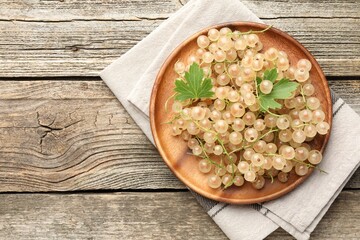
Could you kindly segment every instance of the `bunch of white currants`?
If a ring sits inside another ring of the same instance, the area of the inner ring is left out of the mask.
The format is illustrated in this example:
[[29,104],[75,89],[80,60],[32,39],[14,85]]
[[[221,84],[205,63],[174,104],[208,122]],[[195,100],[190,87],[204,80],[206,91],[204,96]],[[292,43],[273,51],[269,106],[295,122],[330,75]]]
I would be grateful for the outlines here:
[[[310,70],[312,66],[309,60],[301,59],[292,67],[285,52],[272,47],[264,50],[258,35],[250,32],[244,33],[226,28],[209,30],[207,35],[202,35],[197,38],[198,49],[186,59],[181,59],[175,64],[174,69],[181,79],[195,61],[202,69],[205,77],[211,78],[214,93],[213,97],[204,99],[189,99],[185,101],[174,101],[172,107],[173,117],[171,124],[173,136],[179,136],[186,141],[193,154],[199,157],[199,171],[208,175],[208,185],[212,188],[235,186],[241,187],[246,181],[251,183],[254,188],[259,189],[264,188],[266,178],[272,179],[276,178],[281,182],[287,182],[290,172],[294,172],[300,176],[306,175],[310,167],[314,167],[323,159],[320,151],[311,148],[309,144],[317,134],[324,135],[328,133],[330,126],[325,120],[326,117],[318,98],[314,96],[315,89],[311,82]],[[264,95],[271,93],[275,84],[284,77],[299,84],[299,85],[289,98],[275,101],[280,104],[282,108],[265,110],[261,109],[258,96],[260,92]],[[277,76],[275,81],[270,81],[264,77],[264,71],[276,68]],[[258,84],[257,77],[265,78]]]

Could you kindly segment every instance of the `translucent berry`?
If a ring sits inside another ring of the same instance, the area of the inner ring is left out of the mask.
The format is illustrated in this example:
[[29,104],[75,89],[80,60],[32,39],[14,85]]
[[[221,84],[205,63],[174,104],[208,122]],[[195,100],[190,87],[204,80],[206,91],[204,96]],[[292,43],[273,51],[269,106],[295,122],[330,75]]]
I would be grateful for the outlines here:
[[272,90],[273,86],[273,83],[271,81],[267,80],[263,80],[260,85],[260,91],[265,94],[269,94]]
[[235,186],[242,186],[244,184],[244,180],[243,176],[239,175],[236,175],[233,180]]
[[218,40],[220,36],[220,32],[216,29],[210,29],[208,32],[208,38],[212,41],[216,41]]
[[295,171],[297,175],[302,176],[306,175],[308,172],[308,166],[307,168],[306,164],[298,163],[295,166]]
[[201,159],[203,160],[199,161],[199,171],[203,173],[209,173],[211,171],[212,167],[211,163],[207,160],[205,159]]
[[218,132],[221,133],[225,133],[228,129],[228,123],[224,120],[217,120],[214,125],[214,129]]
[[256,166],[260,166],[264,163],[264,159],[265,159],[263,155],[259,153],[254,153],[251,158],[251,161],[252,165]]
[[262,176],[257,176],[254,182],[252,182],[252,186],[256,189],[262,189],[264,187],[265,183],[265,178]]
[[216,189],[220,187],[222,182],[221,178],[219,176],[215,175],[210,175],[208,178],[208,186],[214,189]]
[[317,131],[320,135],[324,135],[327,134],[330,128],[330,125],[326,122],[321,122],[317,124],[316,127]]
[[288,173],[282,172],[280,172],[277,177],[280,182],[284,183],[288,181]]
[[283,130],[288,128],[290,126],[290,122],[288,118],[285,116],[281,116],[277,119],[276,124],[276,125],[278,128]]
[[244,137],[247,142],[255,142],[257,140],[258,136],[258,131],[253,128],[250,128],[246,129],[244,133]]
[[209,46],[210,42],[209,38],[207,36],[203,35],[199,36],[197,39],[197,43],[200,48],[205,48]]
[[320,163],[322,159],[322,155],[320,151],[316,150],[312,150],[309,152],[308,161],[312,164],[318,164]]
[[230,143],[235,144],[233,145],[237,145],[241,143],[243,139],[242,134],[239,132],[233,131],[235,132],[230,133],[229,138]]
[[256,178],[256,175],[254,171],[248,170],[249,171],[245,172],[244,176],[245,180],[249,182],[253,182]]

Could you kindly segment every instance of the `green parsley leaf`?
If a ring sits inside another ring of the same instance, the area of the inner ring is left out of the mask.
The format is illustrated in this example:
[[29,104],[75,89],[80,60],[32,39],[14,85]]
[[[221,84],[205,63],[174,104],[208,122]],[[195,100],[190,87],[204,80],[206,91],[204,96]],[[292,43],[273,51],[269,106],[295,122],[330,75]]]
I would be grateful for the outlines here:
[[266,70],[264,73],[263,79],[266,80],[268,80],[272,82],[273,84],[278,76],[278,74],[276,68],[274,68],[270,70]]
[[283,78],[273,86],[273,88],[269,95],[276,99],[285,99],[289,98],[292,94],[292,92],[296,90],[299,85],[298,83],[290,81],[289,79]]
[[213,86],[210,78],[204,78],[204,74],[203,70],[197,63],[193,63],[190,67],[189,72],[185,72],[185,80],[181,79],[177,79],[175,82],[175,87],[174,91],[176,92],[175,100],[184,101],[188,99],[192,99],[209,98],[215,94],[211,90]]
[[260,106],[262,110],[267,111],[269,109],[277,109],[282,107],[282,105],[280,103],[276,102],[274,98],[268,95],[262,95],[264,96],[260,96]]
[[264,94],[260,92],[259,97],[260,106],[262,111],[267,111],[270,109],[278,109],[282,107],[282,105],[275,100],[280,99],[285,99],[289,98],[292,94],[292,92],[296,90],[299,85],[298,83],[290,81],[289,79],[283,78],[275,84],[274,85],[272,91],[268,94]]
[[257,85],[261,85],[259,84],[263,81],[262,80],[260,77],[256,77],[256,79]]

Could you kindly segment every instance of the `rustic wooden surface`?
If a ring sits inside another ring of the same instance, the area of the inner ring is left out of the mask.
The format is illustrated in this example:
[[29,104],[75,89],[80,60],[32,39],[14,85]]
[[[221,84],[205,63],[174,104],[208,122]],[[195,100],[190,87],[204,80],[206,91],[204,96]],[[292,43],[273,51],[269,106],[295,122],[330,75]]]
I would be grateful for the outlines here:
[[[221,231],[202,210],[183,185],[170,173],[153,147],[99,77],[98,72],[138,42],[184,4],[186,0],[105,0],[101,1],[81,0],[74,1],[0,0],[0,193],[0,239],[118,239],[122,237],[126,239],[226,239]],[[333,89],[360,114],[360,5],[358,0],[341,0],[325,1],[305,0],[281,1],[250,0],[242,2],[266,22],[288,32],[306,46],[315,56],[323,68]],[[359,204],[360,170],[352,178],[312,235],[314,239],[360,239]],[[291,239],[285,231],[277,230],[268,239]]]
[[[0,64],[1,68],[0,77],[20,77],[29,76],[33,77],[54,76],[97,76],[98,72],[157,27],[161,22],[182,6],[183,0],[163,0],[159,1],[151,0],[95,1],[89,0],[67,1],[68,0],[54,1],[2,0],[0,7],[0,29],[2,33],[0,43]],[[360,5],[357,0],[353,1],[344,0],[340,1],[322,1],[308,0],[279,2],[275,1],[255,0],[257,1],[243,1],[266,23],[271,24],[289,33],[306,46],[316,57],[327,75],[340,76],[351,74],[360,75],[360,47],[359,20]]]
[[[7,204],[0,204],[0,230],[4,234],[0,234],[0,239],[121,239],[143,239],[226,239],[226,236],[222,233],[211,219],[195,201],[189,192],[157,192],[139,193],[125,192],[120,193],[76,194],[22,194],[0,195],[0,201]],[[359,233],[356,228],[360,225],[360,210],[358,206],[358,201],[360,197],[360,192],[351,190],[342,192],[311,236],[315,239],[359,239]],[[279,239],[293,239],[284,231],[279,229],[266,239],[272,240]]]

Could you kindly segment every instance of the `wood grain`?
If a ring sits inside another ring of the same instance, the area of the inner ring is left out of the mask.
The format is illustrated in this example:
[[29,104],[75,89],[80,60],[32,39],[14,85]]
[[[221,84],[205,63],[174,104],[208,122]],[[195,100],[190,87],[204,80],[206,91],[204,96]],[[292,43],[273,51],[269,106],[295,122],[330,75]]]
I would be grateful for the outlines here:
[[[123,0],[119,1],[105,0],[99,1],[87,0],[65,1],[61,0],[57,1],[22,1],[4,0],[0,2],[0,13],[1,19],[10,19],[28,21],[41,21],[90,20],[122,20],[148,18],[160,18],[169,16],[183,5],[189,0]],[[241,0],[247,6],[258,16],[262,18],[291,18],[300,17],[329,18],[333,17],[338,18],[358,18],[360,7],[356,1],[342,0],[323,1],[303,0],[278,1],[256,0]]]
[[[228,239],[196,202],[189,192],[165,193],[114,193],[84,194],[10,194],[0,195],[0,201],[7,204],[0,204],[0,239],[78,239],[193,239]],[[312,239],[358,239],[360,230],[360,211],[358,207],[359,191],[346,191],[341,193],[312,235]],[[266,239],[294,239],[282,230],[277,230]]]
[[[0,81],[0,97],[0,191],[61,191],[107,189],[153,189],[186,189],[183,185],[171,174],[154,149],[109,90],[103,83],[87,76],[97,76],[98,72],[133,46],[189,0],[49,0],[45,1],[25,0],[1,0],[0,5]],[[61,194],[0,194],[0,239],[196,239],[227,239],[188,192],[166,193],[147,192],[130,193]],[[328,76],[360,76],[359,30],[360,8],[358,1],[340,0],[325,1],[303,0],[276,1],[258,0],[241,1],[264,21],[290,33],[302,43],[315,55]],[[359,192],[355,190],[343,191],[313,234],[313,239],[359,239]],[[360,114],[360,80],[330,81],[331,86]],[[360,189],[360,170],[350,181],[346,188]],[[282,230],[278,230],[267,239],[294,239]]]
[[[50,22],[69,21],[89,21],[93,20],[110,21],[135,20],[139,21],[143,19],[161,19],[169,17],[174,12],[182,6],[181,1],[177,0],[123,0],[119,1],[107,0],[75,0],[70,1],[60,0],[40,1],[2,0],[0,4],[0,13],[1,19],[9,20],[32,21],[46,21]],[[348,5],[350,9],[350,6],[356,8],[356,6]]]
[[[185,189],[185,186],[174,177],[162,161],[156,150],[143,134],[110,91],[102,81],[69,81],[60,79],[56,81],[47,80],[41,81],[0,81],[0,192],[23,191],[59,191],[109,189]],[[342,80],[329,82],[332,88],[360,114],[360,80]],[[346,186],[349,188],[360,188],[360,171],[358,171]]]
[[[94,1],[73,1],[69,2],[47,1],[19,1],[15,2],[7,0],[0,3],[0,67],[0,77],[17,77],[30,76],[34,77],[55,76],[97,76],[101,70],[124,53],[152,31],[165,19],[182,6],[180,1],[176,0],[162,1],[149,0],[145,1],[128,0],[124,1]],[[264,1],[246,1],[245,3],[268,24],[272,24],[282,30],[287,32],[298,40],[313,53],[323,68],[326,74],[330,76],[360,76],[360,32],[358,28],[360,21],[360,9],[359,4],[347,1],[320,2],[308,1],[292,1],[279,3]]]
[[107,189],[128,188],[135,189],[140,188],[144,185],[151,189],[162,188],[184,188],[170,173],[159,157],[158,153],[120,105],[116,99],[106,100],[69,100],[4,100],[0,102],[0,182],[1,180],[0,191],[62,191],[82,189]]

